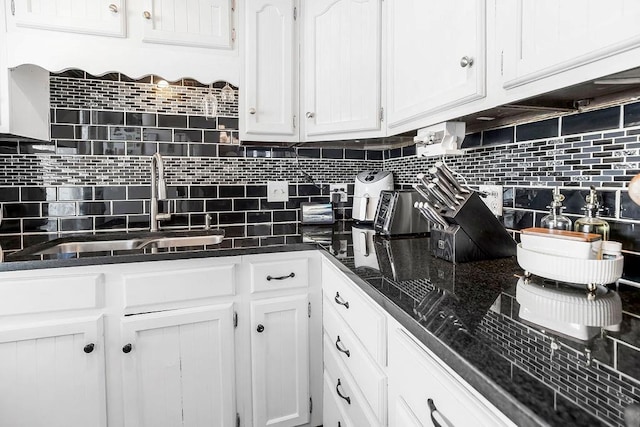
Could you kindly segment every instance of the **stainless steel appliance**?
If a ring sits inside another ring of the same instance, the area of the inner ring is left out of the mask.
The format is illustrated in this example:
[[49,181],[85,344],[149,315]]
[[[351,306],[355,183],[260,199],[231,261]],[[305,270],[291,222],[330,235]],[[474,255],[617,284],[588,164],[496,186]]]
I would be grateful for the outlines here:
[[355,268],[366,267],[373,269],[379,270],[379,268],[374,241],[375,232],[371,226],[359,225],[352,227],[352,234],[354,258]]
[[421,216],[420,211],[414,208],[414,204],[422,200],[418,192],[414,190],[381,190],[374,223],[374,228],[377,233],[387,236],[413,235],[426,234],[430,231],[429,222]]
[[380,193],[382,190],[393,190],[393,176],[391,172],[387,171],[367,170],[361,172],[356,176],[354,188],[354,194],[353,211],[352,216],[354,220],[361,222],[373,222],[375,216]]

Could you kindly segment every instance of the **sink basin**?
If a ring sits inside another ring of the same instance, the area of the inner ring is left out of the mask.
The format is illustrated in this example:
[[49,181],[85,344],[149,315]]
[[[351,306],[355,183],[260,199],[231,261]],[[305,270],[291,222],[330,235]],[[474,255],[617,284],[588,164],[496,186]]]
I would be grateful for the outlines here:
[[77,235],[60,238],[36,245],[10,255],[11,258],[18,258],[29,255],[53,255],[73,253],[107,252],[118,251],[145,250],[149,249],[189,247],[215,245],[221,243],[224,238],[224,231],[217,229],[211,230],[195,230],[128,233],[111,233],[107,235]]

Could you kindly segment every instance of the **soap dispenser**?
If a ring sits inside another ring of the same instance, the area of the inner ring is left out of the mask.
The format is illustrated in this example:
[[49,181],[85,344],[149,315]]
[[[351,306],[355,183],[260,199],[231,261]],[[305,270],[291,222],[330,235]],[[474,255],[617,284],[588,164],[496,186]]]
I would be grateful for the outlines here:
[[553,194],[553,200],[550,206],[546,206],[550,209],[550,213],[541,219],[541,227],[544,228],[570,231],[572,228],[572,220],[562,214],[563,207],[562,202],[565,197],[559,191],[558,187],[555,187]]
[[603,240],[608,240],[609,234],[609,224],[604,220],[597,217],[598,212],[600,209],[595,188],[592,186],[589,194],[586,198],[586,206],[582,209],[586,211],[586,215],[575,222],[574,231],[600,234]]

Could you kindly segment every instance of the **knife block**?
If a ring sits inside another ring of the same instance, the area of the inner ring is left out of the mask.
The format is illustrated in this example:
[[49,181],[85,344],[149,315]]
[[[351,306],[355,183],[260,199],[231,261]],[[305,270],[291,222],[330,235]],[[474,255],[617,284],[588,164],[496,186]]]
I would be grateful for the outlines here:
[[444,230],[431,229],[432,255],[455,263],[471,261],[491,259],[515,256],[516,252],[516,243],[476,192],[470,192],[455,210],[448,210],[441,214],[452,226]]

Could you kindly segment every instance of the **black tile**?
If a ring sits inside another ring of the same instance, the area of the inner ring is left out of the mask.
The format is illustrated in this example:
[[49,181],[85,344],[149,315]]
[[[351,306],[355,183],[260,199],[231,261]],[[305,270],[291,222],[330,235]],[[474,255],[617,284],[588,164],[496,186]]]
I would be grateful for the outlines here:
[[298,148],[297,151],[299,157],[302,158],[320,158],[321,156],[321,150],[319,149],[305,148]]
[[110,207],[110,203],[106,202],[82,202],[78,203],[77,214],[80,215],[111,215]]
[[51,138],[54,139],[62,138],[63,139],[71,139],[75,138],[74,126],[70,125],[57,125],[53,124],[55,125],[51,125]]
[[106,126],[98,126],[80,125],[75,127],[75,138],[85,140],[106,140],[110,139],[109,132],[109,128]]
[[402,156],[404,157],[415,156],[416,154],[416,145],[410,145],[412,146],[403,147],[402,150]]
[[120,74],[115,72],[111,73],[107,73],[100,75],[94,75],[87,73],[85,74],[85,78],[88,79],[100,80],[105,81],[119,81],[120,79]]
[[[20,199],[20,192],[19,188],[15,187],[2,187],[0,190],[0,202],[18,202]],[[44,195],[39,197],[45,196]],[[42,199],[37,199],[40,200]]]
[[515,195],[514,206],[517,208],[523,208],[539,210],[548,210],[547,206],[549,206],[553,199],[553,189],[549,188],[548,189],[536,188],[516,188]]
[[235,248],[250,247],[256,247],[260,245],[260,239],[256,237],[252,238],[244,238],[234,239],[234,243],[233,244]]
[[91,123],[99,125],[124,125],[124,112],[108,111],[97,111],[95,110],[91,112]]
[[92,218],[72,218],[68,219],[60,219],[60,231],[78,231],[93,230],[93,222]]
[[388,158],[392,159],[394,158],[398,158],[402,157],[402,148],[397,148],[389,150],[389,154]]
[[272,226],[269,224],[261,224],[259,225],[247,225],[247,236],[271,236],[272,234]]
[[[57,189],[54,187],[21,187],[20,190],[20,198],[23,202],[34,201],[57,201]],[[5,191],[5,188],[0,191]],[[19,200],[16,197],[15,201]],[[16,187],[14,190],[18,190]]]
[[180,115],[158,114],[158,127],[181,128],[187,128],[187,116]]
[[184,199],[189,197],[188,188],[187,186],[177,186],[169,185],[171,186],[167,186],[167,198],[171,199],[175,199],[179,198]]
[[221,229],[225,231],[225,237],[229,238],[234,237],[241,237],[245,235],[245,227],[244,225],[242,226],[226,226],[220,227]]
[[64,109],[55,109],[55,123],[62,124],[60,123],[77,124],[90,124],[90,111],[86,110]]
[[93,200],[93,192],[91,187],[59,187],[58,190],[58,201],[88,201]]
[[284,236],[270,236],[268,237],[261,237],[260,242],[260,246],[282,245],[286,243]]
[[19,142],[15,141],[0,141],[0,154],[6,155],[13,154],[18,154],[19,152]]
[[126,199],[126,187],[122,186],[111,186],[107,187],[94,187],[94,200],[122,200]]
[[78,69],[71,69],[58,73],[51,73],[52,76],[69,78],[84,79],[86,75],[87,74],[83,71]]
[[141,186],[135,185],[137,186],[129,186],[127,190],[127,199],[131,200],[132,199],[149,199],[151,196],[151,190],[150,185]]
[[637,380],[640,380],[640,365],[637,360],[640,360],[640,352],[630,347],[620,344],[619,344],[617,348],[618,358],[618,369],[623,372],[629,375]]
[[483,132],[482,141],[482,146],[492,145],[497,144],[508,144],[514,142],[514,127],[505,127],[507,128],[502,128],[485,131]]
[[149,215],[133,215],[127,217],[127,228],[137,228],[148,229],[150,226],[150,220]]
[[203,138],[201,130],[177,129],[173,129],[174,139],[175,142],[202,142]]
[[272,218],[272,216],[270,212],[248,212],[247,215],[247,223],[254,223],[271,222]]
[[55,151],[55,143],[46,141],[38,142],[27,142],[21,141],[18,146],[20,154],[29,154],[48,153],[53,154]]
[[171,156],[188,156],[188,151],[189,145],[185,143],[158,143],[158,150],[162,155]]
[[93,155],[126,155],[126,142],[97,141],[93,141],[92,145],[93,147]]
[[307,202],[309,202],[309,197],[289,197],[289,201],[287,202],[286,203],[286,209],[299,209],[300,207],[300,203]]
[[265,199],[261,199],[260,202],[260,209],[263,210],[279,210],[284,209],[286,203],[282,202],[269,202]]
[[516,126],[516,141],[523,141],[547,138],[558,137],[558,130],[559,118],[554,118],[552,119],[545,120]]
[[260,207],[259,199],[234,199],[233,203],[234,211],[241,211],[258,210]]
[[281,210],[283,211],[274,211],[273,214],[273,222],[293,222],[297,221],[297,211],[293,210],[287,211]]
[[189,157],[218,157],[218,148],[217,144],[189,144]]
[[[609,236],[610,240],[621,242],[623,249],[638,252],[640,252],[640,234],[637,230],[637,225],[632,223],[623,223],[612,221],[608,221],[610,228],[610,234]],[[625,269],[627,266],[625,262]]]
[[175,203],[175,212],[180,213],[189,213],[194,212],[192,213],[204,212],[204,200],[177,200]]
[[206,200],[206,211],[216,212],[227,211],[232,211],[232,200],[226,199],[216,199],[212,200]]
[[[23,232],[54,232],[58,231],[58,221],[54,219],[42,218],[36,219],[23,219]],[[4,220],[3,224],[4,226],[4,222],[8,222]]]
[[367,150],[367,160],[383,160],[383,151],[377,150]]
[[533,213],[524,211],[516,211],[505,209],[503,211],[503,215],[500,219],[505,227],[510,229],[519,230],[524,228],[528,228],[533,226]]
[[157,127],[157,118],[156,114],[152,113],[139,113],[128,112],[126,115],[126,126],[138,126]]
[[218,117],[218,129],[236,130],[240,129],[239,128],[238,118],[222,117]]
[[143,128],[142,137],[144,141],[160,141],[171,142],[173,139],[173,133],[171,129],[147,128]]
[[157,143],[147,142],[126,142],[126,149],[127,155],[138,155],[151,156],[158,151],[158,147]]
[[207,118],[203,116],[188,116],[188,128],[211,129],[217,129],[217,122],[215,118]]
[[[599,110],[562,117],[562,135],[576,134],[616,128],[619,126],[620,116],[620,107],[616,106]],[[599,135],[594,139],[600,139]]]
[[295,152],[293,149],[285,148],[281,148],[275,147],[277,148],[272,148],[271,152],[271,156],[274,158],[294,158],[295,156]]
[[322,148],[322,158],[331,159],[343,159],[344,157],[344,150],[342,149]]
[[247,185],[246,188],[246,196],[249,197],[266,197],[267,193],[267,186],[265,185]]
[[640,125],[640,102],[635,102],[637,103],[628,104],[623,107],[624,114],[623,112],[624,127],[629,127],[636,126]]
[[61,140],[56,141],[56,154],[69,155],[92,155],[92,145],[91,141],[83,141]]
[[245,187],[241,185],[221,185],[219,188],[219,198],[241,197],[245,197]]
[[295,234],[299,234],[298,228],[298,224],[293,223],[283,223],[281,224],[273,224],[273,234],[276,235]]
[[232,145],[219,145],[218,148],[219,157],[245,157],[245,148],[240,146]]
[[627,191],[621,192],[621,196],[620,217],[623,218],[640,220],[640,206],[631,200]]
[[202,186],[194,186],[196,185],[190,187],[190,198],[216,198],[218,194],[217,186],[210,186],[206,185]]
[[111,229],[119,229],[126,228],[127,222],[127,216],[106,216],[104,217],[96,217],[94,220],[96,230]]
[[298,184],[297,193],[298,196],[304,196],[321,195],[321,189],[314,185],[310,184]]
[[137,127],[124,127],[116,126],[114,127],[109,127],[110,138],[108,139],[115,140],[140,141],[142,133],[141,128]]
[[116,215],[123,214],[140,214],[144,212],[143,207],[143,202],[139,201],[116,201],[112,202],[113,208],[112,214]]
[[246,221],[245,213],[241,212],[227,212],[219,214],[219,224],[244,224]]
[[364,160],[366,157],[366,151],[364,150],[359,150],[345,149],[344,156],[345,154],[345,159],[359,159]]
[[209,143],[222,143],[226,144],[230,143],[230,132],[226,131],[208,130],[204,130],[204,142]]
[[461,148],[469,148],[476,147],[481,145],[482,137],[482,133],[480,132],[476,132],[478,133],[469,134],[465,135],[465,137],[461,145]]

